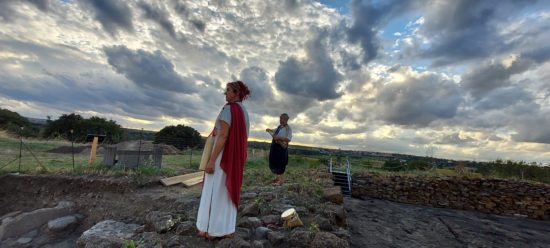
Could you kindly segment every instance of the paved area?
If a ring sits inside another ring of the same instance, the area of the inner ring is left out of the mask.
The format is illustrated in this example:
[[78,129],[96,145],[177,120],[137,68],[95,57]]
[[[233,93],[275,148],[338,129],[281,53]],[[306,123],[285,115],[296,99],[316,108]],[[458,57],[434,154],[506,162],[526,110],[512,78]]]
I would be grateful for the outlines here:
[[435,208],[404,204],[375,199],[361,199],[345,198],[345,204],[347,219],[351,234],[352,247],[531,247],[550,247],[550,221],[541,221],[517,217],[509,217],[457,210]]

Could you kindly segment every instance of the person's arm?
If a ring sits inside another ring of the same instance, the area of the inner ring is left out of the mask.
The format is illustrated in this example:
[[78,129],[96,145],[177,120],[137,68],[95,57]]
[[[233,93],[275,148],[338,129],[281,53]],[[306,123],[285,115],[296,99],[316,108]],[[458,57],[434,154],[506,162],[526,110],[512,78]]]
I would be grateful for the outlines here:
[[291,140],[291,129],[289,128],[284,131],[289,133],[286,133],[286,135],[287,137],[275,135],[274,138],[274,140],[279,141],[290,142]]
[[220,126],[221,126],[220,130],[217,134],[217,141],[213,149],[212,154],[205,168],[205,172],[211,174],[213,174],[215,169],[215,162],[224,147],[228,137],[229,127],[230,127],[228,123],[220,120]]

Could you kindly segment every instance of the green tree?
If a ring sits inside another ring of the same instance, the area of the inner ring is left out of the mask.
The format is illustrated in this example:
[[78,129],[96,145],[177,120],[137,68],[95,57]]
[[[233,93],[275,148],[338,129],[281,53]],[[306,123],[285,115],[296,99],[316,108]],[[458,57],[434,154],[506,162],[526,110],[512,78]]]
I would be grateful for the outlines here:
[[187,147],[196,147],[202,145],[202,139],[200,133],[193,128],[188,126],[183,125],[179,125],[175,126],[171,125],[165,127],[155,134],[154,143],[162,143],[172,145],[179,149],[183,149]]
[[[48,122],[44,132],[44,137],[49,138],[53,138],[60,137],[69,140],[73,138],[77,142],[84,142],[87,134],[96,134],[105,135],[105,139],[104,142],[111,143],[116,143],[120,141],[124,134],[122,127],[112,120],[107,120],[104,118],[94,116],[86,119],[79,115],[74,113],[69,114],[64,114],[56,120]],[[74,132],[71,134],[71,129]]]
[[39,129],[31,124],[28,119],[22,116],[15,112],[5,109],[0,108],[0,129],[4,129],[13,134],[21,134],[28,137],[35,137],[39,134]]

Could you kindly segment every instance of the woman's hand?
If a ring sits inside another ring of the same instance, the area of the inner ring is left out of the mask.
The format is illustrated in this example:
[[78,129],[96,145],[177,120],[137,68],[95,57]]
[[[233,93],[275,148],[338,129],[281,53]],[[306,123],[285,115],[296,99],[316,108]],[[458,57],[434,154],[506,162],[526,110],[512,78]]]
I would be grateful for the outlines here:
[[205,170],[204,171],[208,174],[213,174],[215,170],[214,168],[215,164],[215,160],[211,159],[210,159],[205,167]]
[[266,132],[271,132],[273,130],[268,128],[267,127]]

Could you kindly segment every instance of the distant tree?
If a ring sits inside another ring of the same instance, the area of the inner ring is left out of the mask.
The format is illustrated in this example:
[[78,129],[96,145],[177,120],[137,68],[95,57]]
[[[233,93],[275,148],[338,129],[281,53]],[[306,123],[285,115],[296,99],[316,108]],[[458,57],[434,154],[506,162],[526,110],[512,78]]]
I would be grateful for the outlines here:
[[409,170],[426,170],[430,168],[431,166],[428,162],[421,160],[416,160],[409,162],[406,167],[408,171]]
[[[74,113],[69,114],[64,114],[56,120],[48,122],[43,134],[45,138],[53,138],[60,137],[68,140],[73,139],[77,142],[84,142],[87,134],[98,134],[106,136],[104,142],[109,143],[117,143],[122,139],[124,132],[121,126],[114,121],[94,116],[86,119],[79,115]],[[71,129],[74,132],[71,134]]]
[[175,126],[171,125],[165,127],[155,134],[154,143],[162,143],[172,145],[179,149],[183,149],[187,147],[196,147],[201,145],[202,139],[200,133],[193,128],[188,126],[183,125],[179,125]]
[[35,137],[39,134],[39,129],[31,124],[28,119],[22,116],[15,112],[5,109],[0,108],[0,129],[4,129],[13,134],[20,134],[27,137]]
[[384,162],[383,168],[384,170],[393,171],[399,171],[404,169],[404,168],[399,160],[388,160]]

